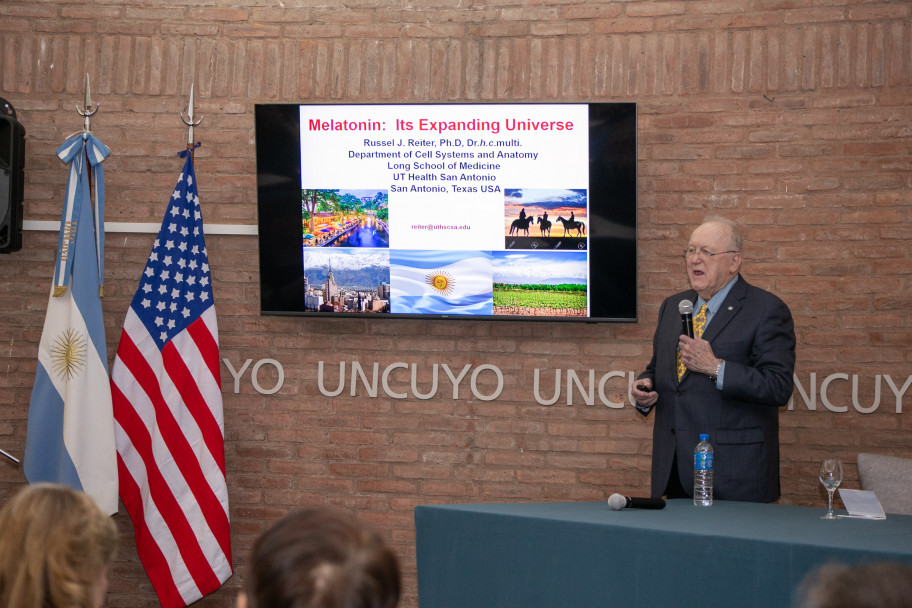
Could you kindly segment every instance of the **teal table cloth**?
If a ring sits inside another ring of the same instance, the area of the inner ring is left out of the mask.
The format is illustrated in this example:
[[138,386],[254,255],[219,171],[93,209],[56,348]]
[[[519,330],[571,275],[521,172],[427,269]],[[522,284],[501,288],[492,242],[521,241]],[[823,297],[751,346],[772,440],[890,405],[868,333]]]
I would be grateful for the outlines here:
[[886,520],[839,519],[821,520],[825,508],[717,501],[710,507],[695,507],[690,499],[670,500],[664,510],[609,509],[606,502],[470,504],[419,506],[415,509],[418,592],[420,608],[595,607],[675,606],[789,608],[796,586],[809,571],[828,561],[851,563],[894,560],[912,564],[912,516],[888,515]]

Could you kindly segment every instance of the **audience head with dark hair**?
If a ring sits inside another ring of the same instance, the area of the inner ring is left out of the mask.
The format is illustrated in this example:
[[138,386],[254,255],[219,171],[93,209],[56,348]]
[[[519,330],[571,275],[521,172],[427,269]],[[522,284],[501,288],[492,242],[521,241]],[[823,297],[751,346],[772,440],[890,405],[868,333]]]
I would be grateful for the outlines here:
[[828,563],[808,574],[799,586],[796,596],[796,608],[912,608],[912,565],[892,562],[873,562],[855,566],[851,566],[839,563]]
[[400,573],[395,555],[378,534],[350,512],[336,508],[319,507],[299,510],[288,514],[259,537],[254,546],[244,591],[239,598],[238,608],[395,608],[400,597]]
[[0,511],[0,607],[21,608],[97,608],[102,605],[107,588],[107,571],[114,559],[118,541],[118,532],[111,518],[86,494],[63,485],[41,483],[27,486],[15,495]]

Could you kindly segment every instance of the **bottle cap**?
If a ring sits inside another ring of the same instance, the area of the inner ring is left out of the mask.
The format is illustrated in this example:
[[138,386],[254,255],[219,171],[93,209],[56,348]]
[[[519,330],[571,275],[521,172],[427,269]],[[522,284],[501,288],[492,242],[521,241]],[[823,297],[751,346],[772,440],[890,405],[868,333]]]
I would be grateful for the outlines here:
[[700,434],[699,438],[701,442],[702,441],[708,441],[709,437],[709,435],[707,434]]

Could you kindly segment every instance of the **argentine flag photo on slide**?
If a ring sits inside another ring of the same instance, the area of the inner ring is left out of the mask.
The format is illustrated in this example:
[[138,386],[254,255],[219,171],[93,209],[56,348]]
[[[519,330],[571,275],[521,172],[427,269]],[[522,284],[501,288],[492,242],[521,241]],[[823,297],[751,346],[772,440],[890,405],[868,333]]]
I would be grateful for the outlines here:
[[390,304],[392,313],[405,314],[438,314],[493,315],[493,269],[491,251],[439,251],[417,250],[391,250],[390,255]]

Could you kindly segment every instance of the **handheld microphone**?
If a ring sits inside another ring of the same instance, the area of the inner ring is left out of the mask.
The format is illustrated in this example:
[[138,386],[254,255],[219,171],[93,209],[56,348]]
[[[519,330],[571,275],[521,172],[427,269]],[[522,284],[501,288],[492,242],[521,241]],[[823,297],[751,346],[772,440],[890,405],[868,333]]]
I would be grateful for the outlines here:
[[686,299],[679,302],[678,309],[681,316],[683,331],[684,334],[691,338],[695,338],[693,326],[693,303]]
[[615,493],[610,496],[607,502],[610,509],[618,511],[624,508],[657,509],[664,509],[666,505],[666,500],[659,498],[637,498],[628,497]]

